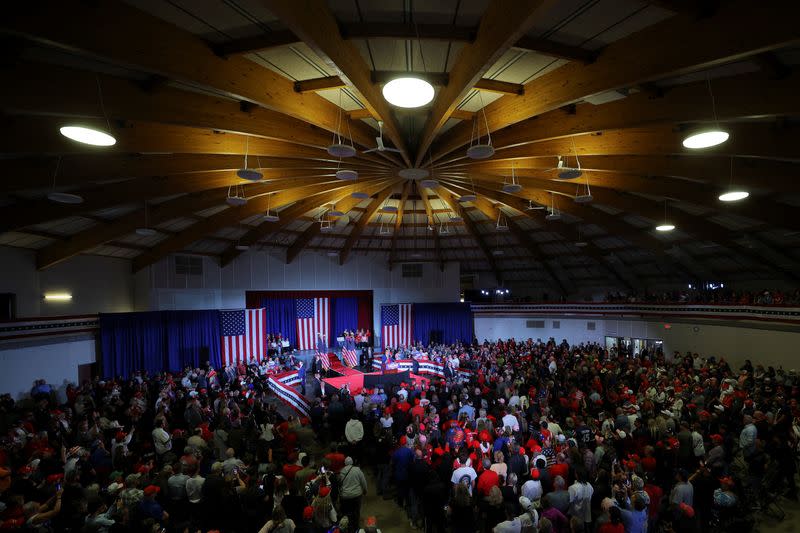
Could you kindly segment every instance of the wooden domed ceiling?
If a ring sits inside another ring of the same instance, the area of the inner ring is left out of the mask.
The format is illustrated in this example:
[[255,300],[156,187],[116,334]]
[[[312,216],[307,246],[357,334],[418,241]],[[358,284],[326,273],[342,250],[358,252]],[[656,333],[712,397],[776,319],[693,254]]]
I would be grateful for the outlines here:
[[[38,268],[46,268],[81,252],[130,258],[136,271],[177,252],[218,256],[225,265],[249,248],[283,255],[291,263],[305,250],[336,252],[342,265],[353,253],[373,253],[384,262],[459,261],[463,272],[490,272],[499,281],[558,287],[604,284],[631,288],[675,281],[797,278],[800,240],[798,149],[800,6],[797,2],[627,0],[563,1],[507,0],[458,2],[366,0],[162,0],[100,1],[61,0],[14,3],[0,22],[3,43],[2,218],[0,244],[36,249]],[[431,82],[436,91],[431,104],[412,110],[396,108],[383,99],[382,85],[408,71]],[[72,123],[106,130],[118,140],[113,147],[92,147],[64,138],[58,129]],[[686,149],[681,142],[693,130],[712,127],[729,132],[728,142],[701,150]],[[338,133],[357,148],[356,156],[340,160],[326,151]],[[397,173],[410,166],[427,169],[439,187],[426,187]],[[477,161],[465,153],[471,144],[488,142],[488,130],[495,154]],[[236,177],[245,155],[264,178],[252,183]],[[734,186],[751,194],[740,202],[721,202],[718,196]],[[78,195],[82,204],[59,204],[47,199],[53,191]],[[400,152],[375,151],[378,120],[382,121],[385,145]],[[579,179],[559,179],[558,165],[578,166]],[[336,179],[341,169],[358,171],[356,182]],[[676,227],[669,233],[654,231],[664,221]],[[229,196],[246,197],[245,205],[229,205]]]

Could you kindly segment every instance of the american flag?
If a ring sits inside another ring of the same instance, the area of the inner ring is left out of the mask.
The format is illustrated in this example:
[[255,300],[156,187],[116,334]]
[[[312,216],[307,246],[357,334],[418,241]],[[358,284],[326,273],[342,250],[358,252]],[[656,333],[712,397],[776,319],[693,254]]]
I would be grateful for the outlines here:
[[266,312],[265,308],[255,309],[220,311],[221,331],[221,354],[223,364],[237,364],[241,362],[247,363],[265,358],[266,352]]
[[413,318],[413,304],[392,304],[392,305],[381,305],[382,342],[382,346],[385,350],[386,347],[395,348],[399,346],[409,346],[412,342]]
[[345,341],[344,345],[342,349],[342,354],[345,361],[349,366],[354,367],[358,365],[358,359],[355,346],[355,340],[351,337],[347,337]]
[[326,343],[329,336],[330,308],[330,298],[305,298],[296,300],[297,332],[299,350],[310,350],[316,348],[317,334],[322,333],[325,337]]

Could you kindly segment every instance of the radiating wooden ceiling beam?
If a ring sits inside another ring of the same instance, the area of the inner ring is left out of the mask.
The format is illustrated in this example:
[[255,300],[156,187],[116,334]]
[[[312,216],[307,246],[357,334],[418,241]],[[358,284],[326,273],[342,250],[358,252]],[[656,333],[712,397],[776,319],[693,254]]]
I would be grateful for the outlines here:
[[[34,4],[16,4],[0,23],[0,30],[70,51],[98,56],[112,62],[137,68],[222,93],[238,100],[248,101],[331,131],[336,131],[340,116],[340,107],[315,94],[296,94],[290,80],[243,57],[222,58],[215,54],[201,38],[164,20],[121,2],[84,3],[78,0],[46,0]],[[371,146],[375,134],[368,125],[356,121],[351,124],[354,141],[363,146]]]
[[[579,179],[567,181],[549,179],[557,176],[543,176],[539,173],[522,170],[517,170],[516,175],[521,185],[573,193],[577,188],[584,189],[587,181],[593,192],[599,188],[659,196],[680,202],[707,207],[722,215],[733,214],[764,222],[773,226],[800,230],[800,220],[798,220],[796,207],[762,198],[754,194],[745,201],[727,203],[719,201],[719,195],[728,190],[731,179],[727,178],[728,184],[719,188],[697,183],[657,175],[643,176],[613,172],[600,172],[585,170]],[[500,175],[489,176],[481,174],[483,180],[492,181],[499,185],[505,183],[508,178]],[[733,184],[742,187],[742,182],[733,180]]]
[[[193,193],[210,189],[218,189],[235,185],[250,185],[231,172],[214,172],[212,173],[195,173],[182,175],[146,177],[70,191],[83,197],[84,201],[79,204],[56,204],[44,198],[33,200],[19,200],[17,203],[3,207],[3,216],[0,222],[0,231],[8,231],[71,216],[81,216],[91,212],[111,207],[128,204],[140,204],[161,197]],[[334,169],[326,172],[288,169],[274,170],[264,169],[265,182],[276,186],[281,179],[296,178],[313,178],[335,180]],[[295,186],[296,181],[288,180],[287,184]]]
[[[799,44],[800,40],[794,21],[800,18],[800,4],[787,0],[755,6],[747,0],[737,0],[726,3],[713,18],[699,19],[689,15],[679,14],[610,44],[596,61],[590,64],[570,63],[534,79],[526,85],[524,95],[511,98],[502,98],[485,107],[489,130],[493,132],[524,120],[579,101],[588,96],[713,67],[748,57],[762,52]],[[446,154],[468,143],[470,139],[470,125],[458,125],[447,132],[435,149],[437,154]],[[741,39],[728,39],[731,34],[742,35]]]
[[[48,188],[52,187],[55,170],[58,165],[56,181],[58,187],[90,187],[112,181],[171,176],[182,177],[190,180],[196,173],[231,173],[242,166],[244,159],[239,155],[193,154],[113,154],[89,153],[63,156],[37,156],[0,159],[0,176],[24,176],[24,179],[0,179],[0,194],[22,190]],[[282,170],[306,170],[311,173],[327,174],[337,171],[337,162],[260,156],[260,163],[267,176]],[[367,175],[371,169],[354,161],[354,168]]]
[[[286,255],[286,264],[291,264],[313,238],[320,234],[320,224],[312,223],[301,234],[297,236],[294,242],[288,247]],[[336,202],[336,207],[343,212],[346,217],[348,213],[355,210],[354,208],[364,200],[354,198],[351,196],[347,196]],[[307,219],[310,217],[301,217]]]
[[395,220],[394,229],[391,241],[389,262],[391,264],[395,256],[395,251],[396,241],[402,225],[405,211],[405,205],[409,195],[410,190],[412,186],[412,180],[407,180],[403,185],[401,196]]
[[[568,291],[547,261],[546,255],[541,248],[541,244],[533,240],[514,218],[506,216],[509,229],[518,241],[529,250],[542,265],[545,270],[552,278],[559,287],[561,294],[567,295]],[[488,197],[501,203],[505,196],[496,197],[489,195],[479,196],[474,205],[491,219],[498,219],[499,208],[487,200]],[[543,231],[552,231],[560,235],[564,242],[570,242],[568,237],[564,236],[575,232],[574,228],[560,222],[554,225],[554,230],[548,222]],[[601,268],[605,266],[603,255],[596,248],[588,248],[581,251],[596,261]],[[521,206],[525,203],[516,201],[510,207],[521,211],[524,217],[536,220],[534,213]],[[459,194],[466,194],[471,191],[458,182],[447,181],[447,186]],[[624,279],[618,276],[616,272],[610,271],[611,277],[615,278],[628,288],[633,289]]]
[[370,81],[370,70],[354,43],[342,39],[338,24],[325,0],[309,0],[301,6],[292,0],[262,0],[263,4],[322,58],[327,58],[337,70],[340,77],[363,96],[363,104],[373,115],[381,118],[384,123],[384,129],[387,136],[401,152],[401,156],[407,165],[411,165],[405,138],[401,133],[397,122],[388,103],[383,97],[382,92]]
[[[269,235],[274,233],[298,217],[320,206],[342,200],[350,195],[353,191],[360,190],[369,194],[373,194],[386,184],[386,180],[373,180],[368,182],[359,182],[359,184],[349,184],[331,191],[330,194],[318,195],[313,198],[306,199],[288,208],[285,213],[280,214],[281,218],[280,222],[264,222],[247,232],[240,240],[240,244],[255,245]],[[222,264],[228,264],[241,253],[232,246],[222,253],[221,260]]]
[[432,142],[461,100],[495,62],[521,37],[528,31],[535,19],[535,11],[542,4],[542,0],[495,0],[489,4],[481,19],[475,41],[464,45],[449,72],[449,83],[434,98],[430,114],[421,135],[416,160],[416,167],[424,159]]
[[438,197],[453,209],[454,213],[458,214],[463,217],[464,224],[471,237],[476,241],[488,263],[492,269],[498,284],[502,284],[503,279],[494,256],[486,243],[475,222],[461,207],[457,199],[451,193],[439,186],[436,191]]
[[[37,252],[37,268],[44,269],[76,255],[84,251],[132,232],[145,224],[145,214],[143,208],[104,225],[96,226],[71,236],[69,240],[46,247]],[[153,227],[164,222],[219,205],[225,205],[226,189],[207,190],[199,193],[186,195],[148,208],[148,224]],[[333,183],[325,179],[296,179],[294,183],[296,187],[290,190],[308,193],[326,190],[342,182]],[[286,189],[289,184],[285,182],[280,184],[254,184],[245,186],[244,192],[249,197]],[[225,210],[238,213],[247,211],[259,206],[264,197],[260,196],[246,205],[247,209],[237,208]]]
[[[287,115],[254,105],[245,112],[241,111],[240,102],[224,97],[188,91],[166,86],[152,93],[143,92],[131,80],[51,65],[24,63],[5,70],[7,83],[0,84],[0,107],[15,113],[58,117],[63,122],[75,121],[75,117],[103,119],[103,111],[96,100],[86,96],[97,92],[98,82],[102,88],[105,113],[115,122],[128,120],[170,124],[244,134],[320,148],[324,148],[331,144],[332,135],[322,128]],[[359,159],[381,165],[388,164],[384,159],[358,154]],[[41,83],[41,75],[46,70],[50,83]]]
[[524,85],[517,83],[512,83],[486,78],[482,78],[472,87],[477,90],[497,93],[509,95],[520,95],[524,94]]
[[[584,156],[605,155],[671,155],[680,156],[689,155],[689,151],[681,145],[686,133],[670,125],[655,125],[648,127],[611,130],[596,133],[543,141],[497,150],[492,161],[520,159],[551,156],[551,169],[557,166],[556,156],[569,156],[572,164],[576,151],[582,160]],[[779,159],[793,159],[797,153],[797,146],[800,141],[800,129],[792,124],[751,122],[726,124],[725,129],[732,135],[726,143],[690,155],[697,157],[712,155],[717,156],[734,156]],[[437,170],[467,168],[474,163],[464,161],[442,162],[437,165]]]
[[439,232],[438,222],[434,217],[434,213],[431,207],[427,189],[420,187],[418,190],[426,212],[428,225],[430,225],[432,229],[431,231],[433,235],[435,256],[440,264],[440,269],[444,271],[444,262],[442,259],[442,251]]
[[299,93],[333,89],[347,87],[346,83],[338,76],[328,76],[323,77],[297,81],[294,82],[294,90]]
[[[264,212],[268,206],[272,209],[278,209],[296,202],[308,205],[314,204],[319,205],[326,203],[341,194],[341,190],[347,188],[342,182],[314,187],[300,187],[279,192],[273,195],[265,195],[250,201],[244,206],[231,208],[203,219],[170,238],[160,242],[148,252],[135,258],[133,262],[133,272],[138,271],[183,248],[222,228],[233,225],[242,220]],[[276,223],[261,223],[266,224],[284,225],[293,221],[289,216]],[[239,239],[236,243],[247,244],[254,244],[246,238],[249,234]],[[235,249],[233,244],[229,249]]]
[[[583,134],[615,129],[639,127],[660,124],[701,124],[714,122],[714,113],[710,104],[707,81],[673,87],[659,98],[643,92],[633,93],[622,99],[600,105],[585,103],[575,106],[574,113],[566,114],[559,110],[550,111],[533,118],[527,119],[493,133],[492,140],[495,147],[505,148],[572,135]],[[794,116],[800,114],[800,105],[796,96],[796,88],[800,82],[800,73],[795,73],[782,80],[770,79],[760,72],[713,80],[716,114],[719,120],[726,121],[777,116]],[[434,161],[445,155],[441,150],[447,148],[442,142],[433,147]],[[464,151],[451,154],[459,159],[466,159]]]
[[365,212],[361,214],[358,220],[354,225],[339,253],[339,266],[344,265],[348,257],[353,246],[360,237],[366,224],[392,193],[394,188],[399,183],[399,179],[378,192],[375,198],[371,200]]
[[298,43],[299,39],[291,30],[274,30],[267,33],[255,36],[241,38],[219,43],[210,43],[209,45],[216,55],[223,57],[241,55]]
[[[8,115],[2,118],[3,131],[0,136],[4,152],[20,155],[37,154],[70,154],[81,155],[102,153],[111,155],[125,153],[156,154],[188,153],[199,154],[236,154],[243,156],[245,152],[245,136],[216,130],[137,121],[112,122],[111,132],[118,140],[114,146],[100,149],[69,140],[59,133],[58,127],[71,121],[54,117]],[[282,141],[250,136],[248,149],[251,163],[258,163],[257,157],[271,157],[294,158],[323,162],[337,162],[338,158],[329,155],[325,149]],[[109,128],[103,119],[81,119],[81,124],[105,130]],[[386,168],[379,164],[354,158],[346,161],[341,165],[359,165],[377,168]],[[244,162],[241,156],[235,168],[241,168]]]
[[[645,176],[658,175],[703,182],[719,187],[730,186],[731,157],[712,155],[687,155],[682,156],[664,155],[627,155],[623,156],[611,155],[596,155],[580,157],[581,168],[589,171],[623,173]],[[735,158],[733,171],[735,184],[753,189],[762,189],[794,194],[800,193],[800,182],[797,178],[800,173],[800,165],[793,162],[753,158]],[[486,172],[502,175],[510,175],[512,165],[518,171],[539,171],[538,177],[550,179],[556,177],[553,168],[553,159],[549,157],[533,157],[510,160],[487,161],[471,163],[465,169],[471,171]]]
[[[706,217],[691,215],[676,208],[668,210],[668,218],[681,230],[698,238],[735,248],[741,254],[753,258],[760,257],[736,240],[742,233],[718,226],[709,225]],[[664,220],[664,206],[662,202],[655,202],[643,197],[597,187],[592,192],[595,202],[629,213],[645,217],[659,223]],[[623,226],[630,226],[617,218],[583,204],[577,204],[562,197],[557,206],[561,210],[568,213],[583,211],[582,219],[599,225],[614,233],[627,233],[623,238],[632,242],[636,241],[643,244],[647,241],[656,242],[655,248],[662,256],[668,242],[655,239],[648,228],[643,228],[640,236],[627,229],[615,229],[618,220]],[[574,184],[541,180],[544,190],[558,191],[562,194],[572,195]],[[800,276],[787,270],[782,266],[771,262],[773,268],[789,279],[796,279]],[[532,198],[539,203],[547,197],[526,187],[519,195],[528,197],[537,196],[539,200]],[[491,191],[492,184],[488,189],[476,183],[475,190]]]

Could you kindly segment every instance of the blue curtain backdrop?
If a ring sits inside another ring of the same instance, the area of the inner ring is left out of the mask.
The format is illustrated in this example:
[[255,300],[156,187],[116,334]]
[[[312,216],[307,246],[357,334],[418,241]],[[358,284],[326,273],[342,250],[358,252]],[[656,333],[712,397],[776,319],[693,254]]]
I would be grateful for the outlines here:
[[137,370],[143,370],[149,372],[159,372],[165,368],[166,358],[165,328],[161,312],[144,312],[140,313],[101,314],[99,318],[102,356],[102,370],[105,377],[123,376],[127,377]]
[[350,330],[358,329],[359,310],[358,299],[355,297],[333,297],[331,300],[331,310],[332,324],[331,339],[335,345],[336,337],[340,336],[345,329]]
[[164,320],[166,333],[167,357],[168,370],[177,371],[189,366],[195,367],[199,366],[201,352],[207,350],[210,364],[216,368],[221,367],[220,344],[220,315],[218,310],[201,310],[197,311],[164,311]]
[[459,341],[466,343],[471,343],[473,339],[473,318],[469,303],[421,303],[413,305],[413,326],[414,334],[413,338],[426,344],[432,341],[449,344]]
[[267,333],[281,333],[284,339],[288,340],[293,349],[297,347],[297,323],[295,307],[295,302],[293,298],[263,298],[260,307],[266,308]]
[[122,376],[127,377],[137,370],[143,370],[152,373],[166,370],[177,371],[188,365],[199,366],[201,352],[207,349],[210,363],[217,369],[220,365],[220,322],[218,309],[195,311],[173,311],[109,314],[100,314],[100,333],[102,357],[102,372],[105,377]]

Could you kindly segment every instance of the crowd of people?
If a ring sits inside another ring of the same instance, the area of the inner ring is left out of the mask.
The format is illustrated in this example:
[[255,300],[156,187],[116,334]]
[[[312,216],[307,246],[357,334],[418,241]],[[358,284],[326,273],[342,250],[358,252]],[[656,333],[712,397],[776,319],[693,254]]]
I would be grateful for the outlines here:
[[710,288],[711,287],[669,291],[637,293],[609,293],[604,300],[610,303],[632,303],[701,304],[740,305],[795,305],[800,304],[800,288],[793,291],[784,291],[777,289],[765,289],[758,291],[747,291],[728,289],[722,287]]
[[94,381],[68,388],[65,402],[44,383],[35,383],[31,397],[17,402],[8,395],[0,397],[0,529],[84,532],[218,531],[271,533],[379,531],[374,517],[361,515],[363,496],[376,493],[408,514],[408,528],[436,532],[566,532],[635,533],[658,531],[745,531],[760,517],[757,506],[796,496],[795,461],[798,379],[795,372],[747,363],[737,370],[721,359],[650,353],[628,358],[593,344],[573,346],[550,339],[416,347],[414,351],[446,363],[448,377],[421,384],[363,390],[356,395],[316,392],[308,417],[279,408],[261,373],[251,367],[216,370],[208,368]]

